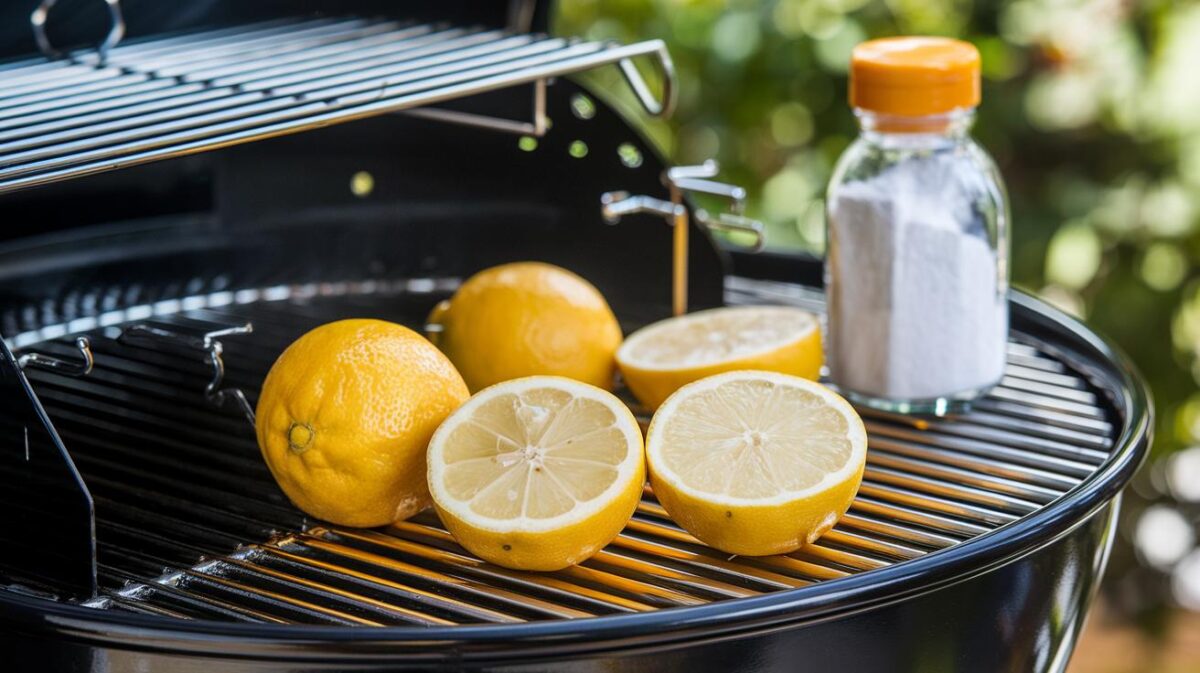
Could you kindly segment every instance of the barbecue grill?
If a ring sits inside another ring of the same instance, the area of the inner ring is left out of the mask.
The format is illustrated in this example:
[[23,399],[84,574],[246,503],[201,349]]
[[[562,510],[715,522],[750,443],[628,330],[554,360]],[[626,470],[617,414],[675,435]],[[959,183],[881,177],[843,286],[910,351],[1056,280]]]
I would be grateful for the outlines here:
[[[836,529],[794,555],[733,558],[701,545],[669,520],[649,490],[627,530],[593,560],[555,573],[518,572],[488,565],[458,547],[431,513],[374,531],[343,528],[308,518],[288,503],[262,463],[248,419],[267,368],[289,342],[317,324],[344,317],[380,317],[419,327],[428,310],[475,270],[513,259],[541,259],[576,270],[603,290],[627,331],[687,306],[776,303],[821,310],[820,264],[806,257],[742,250],[712,235],[713,230],[761,231],[738,213],[743,191],[711,180],[716,167],[670,168],[619,111],[571,76],[601,67],[620,73],[647,115],[669,114],[673,92],[670,58],[659,40],[624,45],[547,37],[545,3],[231,2],[80,1],[53,8],[4,6],[0,72],[0,335],[0,508],[0,638],[8,666],[21,670],[648,670],[1058,671],[1064,668],[1111,549],[1120,492],[1146,453],[1152,415],[1144,386],[1124,357],[1078,322],[1025,295],[1014,293],[1008,371],[1001,385],[967,413],[929,419],[863,412],[870,435],[869,463],[857,501]],[[729,199],[729,210],[694,208],[693,191]],[[689,273],[671,259],[685,248]],[[100,47],[66,48],[91,39]]]

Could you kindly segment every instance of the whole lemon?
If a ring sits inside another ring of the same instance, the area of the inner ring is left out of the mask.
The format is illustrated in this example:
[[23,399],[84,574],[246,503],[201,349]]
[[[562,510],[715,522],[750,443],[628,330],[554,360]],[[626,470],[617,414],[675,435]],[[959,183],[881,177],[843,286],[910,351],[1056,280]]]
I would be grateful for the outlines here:
[[620,325],[602,294],[585,279],[560,267],[540,262],[516,262],[489,268],[470,277],[449,300],[438,305],[430,315],[431,338],[454,363],[473,392],[507,380],[538,375],[550,375],[566,377],[606,389],[613,388],[616,351],[622,340]]
[[313,329],[291,344],[274,363],[263,385],[256,413],[256,436],[265,460],[278,484],[295,505],[312,516],[338,524],[361,527],[381,526],[410,516],[429,506],[425,454],[430,437],[443,420],[469,397],[467,387],[451,362],[422,336],[403,326],[378,320],[339,320]]

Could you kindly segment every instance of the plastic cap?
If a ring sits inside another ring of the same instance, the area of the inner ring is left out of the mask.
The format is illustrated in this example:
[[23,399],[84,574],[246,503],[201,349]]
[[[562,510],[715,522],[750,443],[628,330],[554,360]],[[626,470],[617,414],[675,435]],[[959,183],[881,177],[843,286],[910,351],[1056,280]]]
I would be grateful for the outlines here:
[[949,38],[912,36],[880,39],[861,43],[852,51],[849,94],[851,106],[881,113],[908,116],[917,116],[946,113],[958,108],[974,108],[980,101],[980,54],[973,44]]

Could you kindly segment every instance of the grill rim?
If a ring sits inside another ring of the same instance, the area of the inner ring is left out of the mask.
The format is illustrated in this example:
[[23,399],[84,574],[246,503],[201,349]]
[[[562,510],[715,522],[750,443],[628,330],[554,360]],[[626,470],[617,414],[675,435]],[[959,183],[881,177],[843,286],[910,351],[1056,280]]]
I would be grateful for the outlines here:
[[[1060,357],[1086,374],[1107,394],[1123,425],[1109,458],[1088,478],[1054,502],[1014,522],[954,546],[892,566],[799,588],[696,606],[668,608],[640,613],[514,624],[459,625],[444,627],[391,626],[356,628],[287,624],[239,624],[207,620],[173,620],[60,603],[0,590],[0,617],[27,625],[35,623],[72,639],[147,650],[230,656],[265,656],[287,660],[369,659],[402,656],[414,662],[429,657],[501,658],[531,655],[527,648],[535,646],[538,655],[593,652],[611,648],[613,641],[652,638],[655,646],[746,636],[911,599],[984,574],[1047,547],[1083,525],[1115,499],[1145,458],[1154,426],[1150,393],[1130,360],[1108,340],[1092,332],[1082,322],[1018,290],[1009,294],[1015,320],[1024,333],[1053,335]],[[379,650],[380,646],[417,646],[418,651]],[[313,649],[314,642],[344,647]],[[820,262],[799,259],[800,265],[810,267]],[[221,642],[219,654],[209,646]]]

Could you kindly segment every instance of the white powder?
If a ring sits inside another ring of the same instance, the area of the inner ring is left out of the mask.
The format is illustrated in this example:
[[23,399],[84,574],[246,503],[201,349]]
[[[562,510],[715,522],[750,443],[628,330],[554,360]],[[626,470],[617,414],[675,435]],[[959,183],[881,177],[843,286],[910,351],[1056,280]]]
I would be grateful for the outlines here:
[[830,204],[829,317],[829,366],[833,381],[848,391],[892,399],[919,400],[948,396],[989,386],[999,380],[1004,369],[1008,319],[1005,283],[983,219],[972,203],[984,192],[983,177],[963,156],[952,153],[936,153],[907,159],[866,180],[839,185]]

